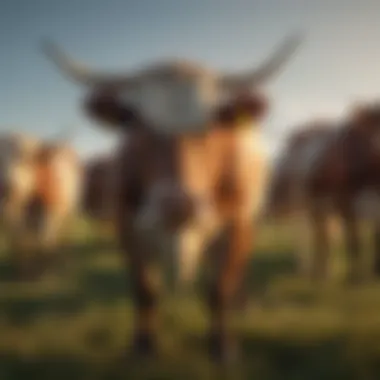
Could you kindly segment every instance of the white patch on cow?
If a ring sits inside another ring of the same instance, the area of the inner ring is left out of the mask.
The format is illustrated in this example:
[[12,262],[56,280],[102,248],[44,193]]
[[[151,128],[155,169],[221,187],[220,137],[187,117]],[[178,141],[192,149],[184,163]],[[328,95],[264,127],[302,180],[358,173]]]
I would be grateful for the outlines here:
[[212,82],[199,80],[181,80],[169,82],[151,78],[133,88],[126,90],[123,95],[123,99],[126,103],[133,104],[152,126],[164,133],[173,133],[196,132],[202,131],[207,124],[211,115],[212,106],[216,100],[217,90],[212,86]]
[[157,201],[163,192],[176,190],[173,183],[163,181],[152,189],[145,205],[137,217],[135,223],[135,227],[140,237],[155,253],[159,253],[167,273],[172,273],[173,278],[169,281],[169,287],[171,291],[175,290],[179,287],[190,285],[196,274],[199,262],[205,249],[206,245],[210,238],[217,230],[219,226],[219,218],[215,214],[215,210],[209,202],[200,203],[195,218],[177,232],[170,232],[165,230],[161,222],[161,216]]
[[161,216],[162,218],[160,207],[160,201],[167,192],[173,192],[176,188],[176,184],[168,180],[163,179],[163,180],[156,182],[149,191],[145,202],[136,219],[135,224],[138,229],[149,231],[160,227]]
[[200,229],[196,227],[190,227],[179,233],[178,240],[178,245],[177,247],[178,251],[176,259],[178,265],[177,274],[179,282],[178,286],[188,285],[194,278],[197,273],[198,266],[201,256],[204,251],[206,237],[203,229]]
[[217,231],[217,224],[210,224],[207,229],[204,225],[195,222],[184,227],[180,230],[173,233],[159,229],[152,230],[148,232],[144,232],[140,229],[140,237],[154,254],[159,254],[166,274],[169,275],[167,283],[169,287],[169,291],[183,290],[190,286],[196,277],[199,264],[211,239]]
[[[161,228],[164,217],[162,213],[166,210],[162,210],[160,206],[162,197],[172,194],[174,197],[176,191],[180,192],[181,190],[177,183],[166,180],[162,180],[153,185],[149,192],[146,200],[142,208],[138,214],[135,221],[135,226],[139,229],[148,231]],[[205,226],[213,224],[213,211],[214,213],[213,205],[206,199],[199,197],[199,201],[196,205],[196,211],[193,220],[188,223],[197,223]],[[189,194],[195,198],[197,200],[196,194]]]
[[178,276],[179,286],[186,286],[190,285],[196,276],[200,261],[205,252],[207,245],[221,227],[219,218],[211,204],[201,209],[196,219],[179,233],[177,239],[177,248]]

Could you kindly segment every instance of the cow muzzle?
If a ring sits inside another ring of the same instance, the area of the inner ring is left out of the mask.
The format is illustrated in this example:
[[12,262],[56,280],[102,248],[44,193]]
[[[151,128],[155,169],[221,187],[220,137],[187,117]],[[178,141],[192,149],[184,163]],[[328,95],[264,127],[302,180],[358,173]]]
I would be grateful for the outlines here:
[[140,229],[146,230],[157,229],[164,230],[168,232],[175,232],[179,230],[194,219],[197,213],[198,205],[197,199],[187,194],[186,192],[175,187],[172,187],[165,190],[161,189],[161,192],[157,188],[151,193],[147,202],[140,212],[138,217],[137,224]]

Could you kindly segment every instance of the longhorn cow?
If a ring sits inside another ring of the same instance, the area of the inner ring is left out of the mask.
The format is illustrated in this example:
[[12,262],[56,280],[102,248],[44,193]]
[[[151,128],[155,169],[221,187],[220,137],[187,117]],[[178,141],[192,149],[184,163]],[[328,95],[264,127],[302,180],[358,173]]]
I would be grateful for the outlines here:
[[81,184],[81,166],[75,151],[68,145],[62,142],[43,141],[30,135],[22,133],[8,133],[0,136],[0,179],[1,219],[11,246],[12,254],[18,268],[22,270],[30,270],[30,263],[26,263],[24,255],[26,247],[24,243],[28,242],[32,244],[32,248],[47,253],[56,247],[64,227],[68,220],[76,212]]
[[380,105],[375,102],[357,106],[340,122],[327,122],[320,124],[312,123],[292,136],[284,152],[273,181],[270,203],[273,211],[293,213],[300,210],[301,222],[310,221],[312,229],[313,252],[310,263],[302,259],[303,253],[300,251],[302,268],[311,272],[313,277],[319,279],[327,278],[328,272],[328,264],[330,253],[329,224],[332,215],[338,216],[342,221],[348,256],[348,281],[353,282],[361,281],[363,277],[361,266],[359,220],[364,219],[372,221],[375,228],[375,253],[374,270],[377,276],[380,274],[380,203],[378,197],[379,186],[380,154],[379,142],[380,130]]
[[45,51],[66,75],[90,91],[83,104],[85,112],[96,121],[125,132],[125,138],[118,149],[115,167],[118,172],[118,199],[116,226],[125,257],[129,261],[135,305],[137,309],[133,347],[137,354],[152,354],[155,349],[155,337],[157,330],[157,312],[158,290],[151,262],[159,253],[175,252],[178,280],[182,285],[194,277],[197,263],[201,256],[211,260],[212,284],[208,299],[208,304],[211,320],[209,331],[210,352],[218,359],[228,359],[232,347],[229,340],[228,313],[244,272],[251,249],[254,232],[252,225],[258,217],[267,182],[267,160],[260,141],[261,131],[258,125],[267,112],[268,101],[258,87],[274,76],[291,56],[300,43],[300,36],[294,35],[287,39],[274,55],[259,68],[240,73],[221,74],[194,62],[179,60],[157,63],[127,74],[115,75],[94,72],[74,62],[51,43],[45,45]]

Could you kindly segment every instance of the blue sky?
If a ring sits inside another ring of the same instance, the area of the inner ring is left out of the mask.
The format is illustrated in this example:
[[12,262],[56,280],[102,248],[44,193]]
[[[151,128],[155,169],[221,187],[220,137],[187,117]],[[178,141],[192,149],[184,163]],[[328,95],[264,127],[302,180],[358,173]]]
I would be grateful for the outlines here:
[[107,148],[114,140],[113,136],[92,125],[81,111],[78,100],[85,94],[82,89],[63,79],[52,65],[40,52],[39,43],[43,37],[50,37],[75,57],[95,67],[112,70],[132,68],[142,63],[170,56],[178,56],[197,59],[215,68],[238,69],[259,63],[289,31],[301,28],[307,31],[307,39],[303,47],[281,76],[267,86],[268,92],[273,101],[271,114],[263,127],[271,147],[276,147],[292,126],[308,118],[339,115],[352,100],[378,96],[380,89],[380,2],[376,0],[201,0],[17,0],[0,0],[0,129],[17,128],[43,136],[52,135],[67,125],[76,124],[78,128],[75,144],[83,154]]

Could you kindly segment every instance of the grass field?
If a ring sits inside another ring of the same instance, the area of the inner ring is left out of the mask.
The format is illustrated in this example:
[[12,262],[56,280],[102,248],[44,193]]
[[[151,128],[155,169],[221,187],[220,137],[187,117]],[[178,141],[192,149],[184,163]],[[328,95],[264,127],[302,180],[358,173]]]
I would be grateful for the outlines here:
[[110,379],[202,379],[217,378],[275,380],[320,379],[380,379],[380,284],[373,283],[350,289],[338,280],[343,268],[341,249],[337,245],[332,263],[336,280],[318,287],[294,276],[295,265],[290,238],[285,231],[269,228],[263,231],[249,267],[249,285],[251,300],[247,310],[235,320],[242,342],[243,352],[242,361],[227,370],[221,370],[212,365],[205,354],[203,338],[207,321],[202,300],[196,296],[184,298],[165,296],[162,303],[161,356],[157,360],[142,363],[129,360],[127,354],[130,332],[131,312],[125,270],[112,240],[95,236],[84,224],[76,229],[67,256],[67,265],[62,274],[51,274],[34,283],[18,283],[12,280],[8,254],[4,248],[0,258],[0,380],[27,379]]

